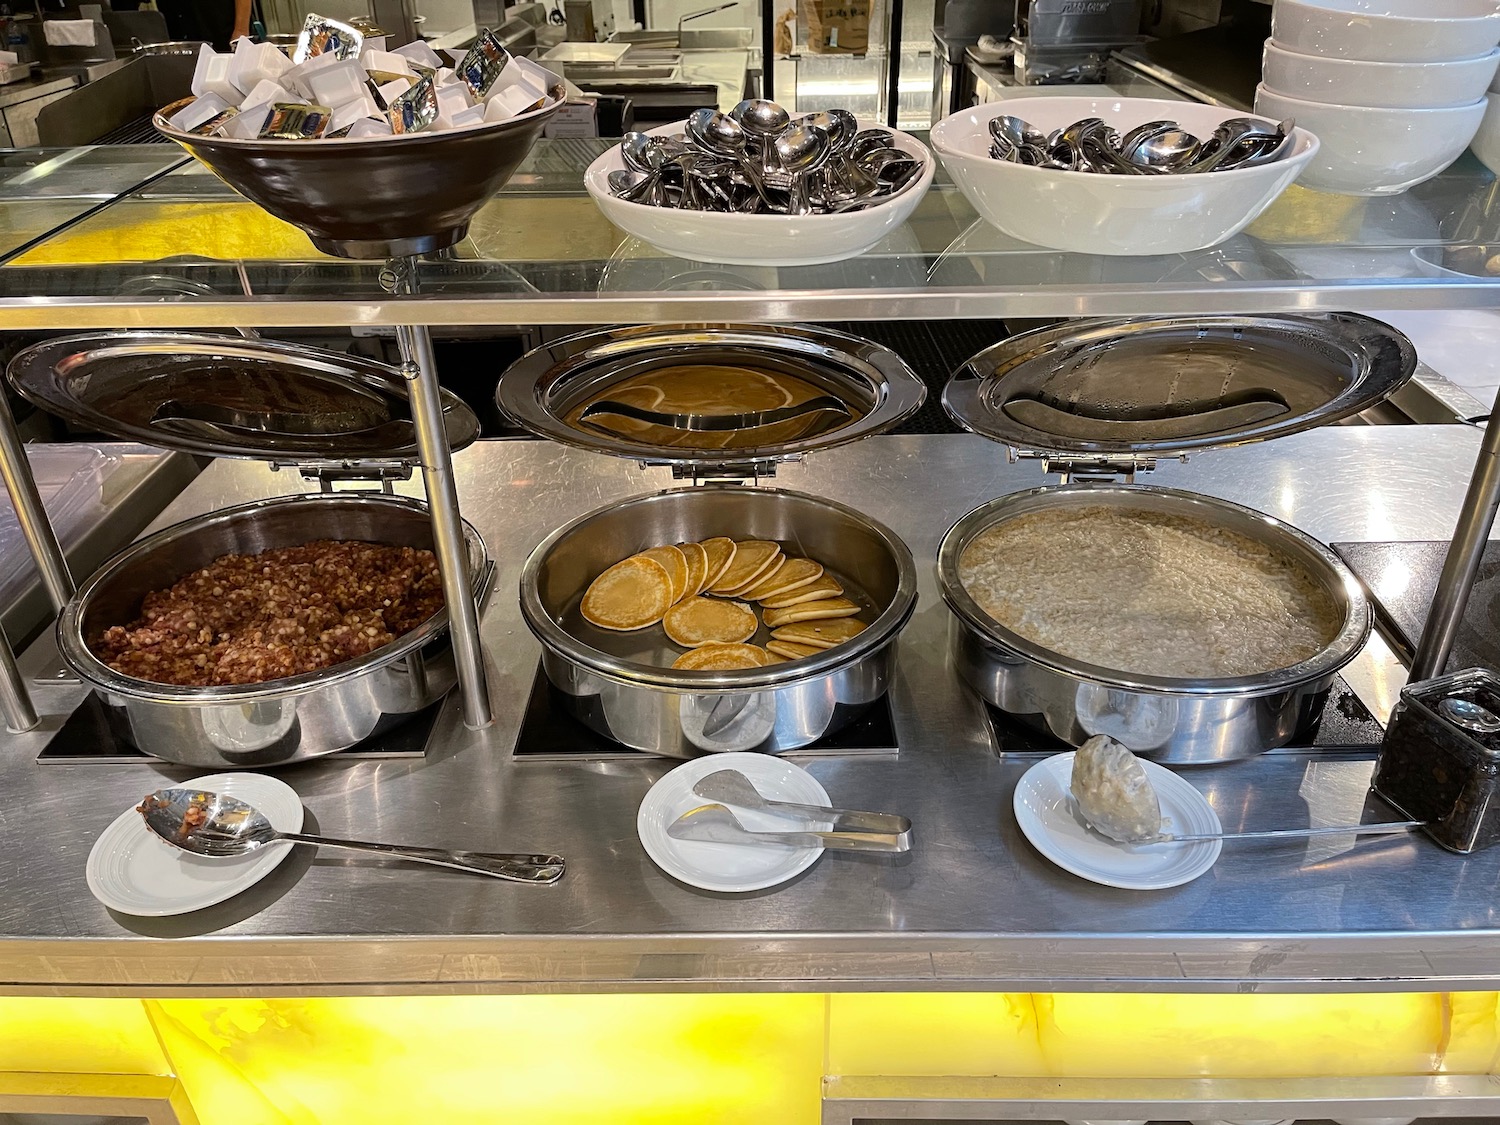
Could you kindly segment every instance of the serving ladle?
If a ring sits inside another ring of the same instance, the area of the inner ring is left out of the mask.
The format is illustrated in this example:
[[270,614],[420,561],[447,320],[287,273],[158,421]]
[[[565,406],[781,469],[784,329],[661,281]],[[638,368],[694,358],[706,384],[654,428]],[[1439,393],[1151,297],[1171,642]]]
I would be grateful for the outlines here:
[[810,125],[796,125],[788,128],[776,137],[773,146],[775,156],[780,165],[791,177],[791,196],[790,213],[796,215],[811,214],[808,177],[828,160],[832,152],[827,132],[819,127]]
[[193,854],[216,857],[231,857],[247,854],[279,840],[369,853],[430,864],[514,882],[553,884],[564,874],[565,862],[562,856],[458,851],[339,839],[277,830],[263,814],[245,802],[229,795],[182,788],[168,788],[149,794],[138,808],[149,830],[164,841]]
[[746,99],[737,104],[730,112],[730,117],[739,123],[746,133],[760,142],[761,156],[761,170],[763,177],[773,176],[777,169],[774,162],[775,154],[773,150],[774,139],[786,129],[790,121],[789,113],[775,102],[764,99]]

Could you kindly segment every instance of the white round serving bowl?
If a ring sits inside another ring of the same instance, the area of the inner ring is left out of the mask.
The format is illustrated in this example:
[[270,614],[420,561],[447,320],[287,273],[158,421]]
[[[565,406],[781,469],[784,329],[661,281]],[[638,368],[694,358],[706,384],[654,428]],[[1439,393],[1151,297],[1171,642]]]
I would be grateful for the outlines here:
[[1384,108],[1427,108],[1468,105],[1482,97],[1500,65],[1500,48],[1477,58],[1434,62],[1381,62],[1325,57],[1293,51],[1269,40],[1264,49],[1262,82],[1268,90],[1312,102]]
[[1471,146],[1477,158],[1493,172],[1500,176],[1500,93],[1492,92],[1485,95],[1487,106],[1478,129],[1472,139]]
[[1365,196],[1396,194],[1433,177],[1451,164],[1470,145],[1484,115],[1487,103],[1482,99],[1464,106],[1414,109],[1375,108],[1311,102],[1271,91],[1262,84],[1256,91],[1256,113],[1275,118],[1293,118],[1315,132],[1323,145],[1301,176],[1302,186],[1331,193]]
[[1271,38],[1284,47],[1301,52],[1339,58],[1391,62],[1423,62],[1473,58],[1487,53],[1500,43],[1500,8],[1491,0],[1274,0]]
[[988,121],[1003,114],[1017,114],[1045,133],[1087,117],[1099,117],[1120,132],[1152,120],[1171,118],[1196,135],[1206,137],[1235,112],[1192,102],[1129,98],[1061,96],[1020,100],[1008,99],[963,110],[935,124],[929,140],[956,184],[983,219],[1012,237],[1047,248],[1103,255],[1147,255],[1191,252],[1217,245],[1242,230],[1271,204],[1318,152],[1318,138],[1298,127],[1292,152],[1281,160],[1257,167],[1205,173],[1138,176],[1052,170],[991,159]]
[[[615,198],[608,189],[608,174],[625,166],[617,144],[594,161],[585,173],[585,187],[607,219],[620,229],[669,254],[696,261],[740,265],[795,266],[839,262],[866,252],[906,222],[930,187],[936,169],[931,152],[912,136],[895,130],[885,130],[892,133],[897,147],[924,160],[924,168],[918,180],[890,199],[863,210],[841,214],[796,216],[735,214],[656,207]],[[649,130],[652,135],[668,135],[683,132],[684,122]],[[861,129],[881,127],[861,120]]]

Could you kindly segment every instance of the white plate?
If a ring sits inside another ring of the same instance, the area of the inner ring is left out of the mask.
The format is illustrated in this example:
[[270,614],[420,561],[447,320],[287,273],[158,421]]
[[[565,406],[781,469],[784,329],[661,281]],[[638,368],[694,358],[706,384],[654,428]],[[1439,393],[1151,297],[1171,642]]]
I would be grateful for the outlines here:
[[[672,839],[666,828],[685,812],[709,802],[691,791],[702,777],[721,769],[735,769],[749,777],[761,794],[770,799],[831,807],[831,801],[822,786],[805,770],[776,756],[752,753],[717,753],[688,761],[660,778],[642,801],[637,818],[638,835],[648,855],[664,872],[689,885],[712,891],[739,892],[763,889],[784,883],[807,869],[821,856],[823,848],[770,845],[743,846]],[[773,831],[791,829],[786,817],[735,808],[736,816],[747,829]]]
[[[282,862],[294,844],[279,841],[242,856],[218,858],[192,855],[156,837],[147,828],[141,815],[131,806],[103,831],[89,854],[86,872],[89,889],[107,907],[131,915],[157,917],[188,913],[223,901],[257,883]],[[227,773],[200,777],[175,785],[166,782],[158,788],[179,787],[199,789],[234,796],[259,809],[279,831],[296,832],[303,826],[303,806],[295,791],[276,778],[254,773]]]
[[[1049,860],[1078,876],[1108,886],[1142,890],[1163,889],[1185,884],[1207,872],[1215,864],[1223,844],[1218,840],[1185,844],[1125,845],[1114,843],[1084,826],[1074,814],[1069,786],[1075,753],[1070,752],[1046,758],[1028,770],[1018,783],[1013,802],[1018,825],[1031,843]],[[1222,832],[1221,822],[1205,798],[1175,773],[1151,761],[1140,760],[1158,797],[1163,817],[1171,820],[1167,830],[1181,835]]]

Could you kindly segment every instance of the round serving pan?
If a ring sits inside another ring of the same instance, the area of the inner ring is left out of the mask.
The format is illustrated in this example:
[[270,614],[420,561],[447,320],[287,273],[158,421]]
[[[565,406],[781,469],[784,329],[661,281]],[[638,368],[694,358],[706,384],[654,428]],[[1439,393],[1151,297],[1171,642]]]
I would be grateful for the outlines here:
[[[1076,746],[1094,734],[1106,734],[1162,762],[1199,763],[1248,757],[1289,742],[1315,719],[1337,672],[1362,649],[1371,628],[1371,609],[1359,583],[1334,553],[1304,533],[1268,515],[1226,501],[1154,486],[1115,484],[1078,484],[1039,488],[1002,497],[969,512],[948,531],[938,549],[939,584],[955,619],[950,645],[958,674],[989,703]],[[957,571],[964,548],[983,530],[1023,514],[1062,507],[1100,507],[1168,513],[1202,520],[1256,539],[1300,562],[1319,580],[1343,615],[1338,633],[1319,654],[1300,664],[1254,676],[1210,679],[1183,679],[1124,673],[1064,657],[1013,632],[991,619],[965,591]]]
[[[909,549],[891,530],[843,505],[797,492],[735,486],[701,486],[658,493],[597,509],[555,531],[536,548],[521,571],[520,606],[525,622],[542,643],[545,674],[575,717],[606,738],[642,751],[676,757],[731,751],[781,752],[806,746],[848,724],[887,691],[895,662],[894,641],[916,606],[916,573]],[[715,673],[673,670],[664,638],[649,660],[642,656],[660,629],[582,638],[575,623],[577,603],[593,578],[613,563],[653,545],[706,539],[715,536],[778,540],[790,551],[815,559],[869,599],[868,627],[851,641],[819,655],[759,669]]]
[[[445,611],[381,648],[331,668],[259,684],[199,687],[160,684],[121,674],[100,661],[88,647],[106,628],[135,619],[145,594],[163,588],[227,553],[251,553],[323,539],[347,539],[432,549],[430,519],[425,502],[402,497],[345,493],[277,498],[240,505],[175,524],[129,547],[102,567],[74,595],[57,622],[58,647],[66,663],[96,689],[108,709],[115,732],[149,755],[186,765],[242,769],[278,765],[336,752],[392,727],[441,698],[456,682]],[[465,521],[464,528],[474,596],[481,600],[488,593],[493,567],[483,538]]]

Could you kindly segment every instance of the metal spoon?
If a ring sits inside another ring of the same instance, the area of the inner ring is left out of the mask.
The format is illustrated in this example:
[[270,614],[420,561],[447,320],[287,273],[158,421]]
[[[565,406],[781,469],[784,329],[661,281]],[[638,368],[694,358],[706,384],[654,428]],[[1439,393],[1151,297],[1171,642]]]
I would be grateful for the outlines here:
[[747,776],[735,769],[722,769],[704,776],[693,787],[694,794],[711,801],[746,809],[789,813],[828,824],[835,830],[856,830],[890,833],[905,838],[909,847],[911,823],[908,818],[894,814],[855,811],[769,799],[762,795]]
[[1407,821],[1339,826],[1327,826],[1293,829],[1181,835],[1162,834],[1152,837],[1121,842],[1139,845],[1170,843],[1185,843],[1216,840],[1291,838],[1342,834],[1371,835],[1404,833],[1423,826],[1425,821]]
[[412,847],[338,839],[277,831],[260,811],[232,796],[174,787],[151,793],[139,807],[148,828],[161,839],[193,854],[220,857],[242,855],[279,840],[366,852],[431,864],[517,882],[548,884],[556,882],[564,874],[565,860],[559,855],[499,854]]
[[715,803],[697,807],[685,813],[667,827],[667,835],[675,839],[741,845],[757,845],[770,844],[795,847],[821,847],[825,849],[866,852],[898,853],[909,851],[909,841],[888,833],[870,833],[809,830],[785,832],[765,832],[746,829],[727,806]]
[[1125,149],[1122,155],[1129,162],[1146,167],[1166,169],[1170,171],[1183,168],[1192,163],[1202,147],[1197,137],[1178,127],[1174,126],[1142,137],[1133,145]]
[[790,213],[796,215],[809,215],[812,210],[809,194],[808,176],[825,163],[832,153],[826,131],[815,126],[797,125],[788,128],[776,137],[772,146],[776,159],[782,168],[792,176]]
[[777,169],[774,160],[773,141],[789,125],[790,117],[786,110],[777,103],[763,99],[747,99],[737,104],[730,114],[750,136],[759,139],[761,151],[761,169],[763,176],[773,174]]

